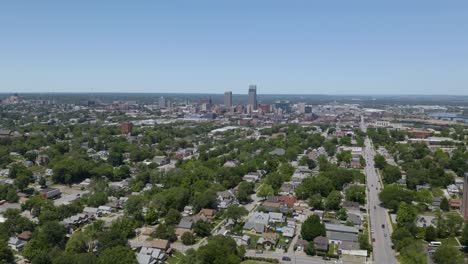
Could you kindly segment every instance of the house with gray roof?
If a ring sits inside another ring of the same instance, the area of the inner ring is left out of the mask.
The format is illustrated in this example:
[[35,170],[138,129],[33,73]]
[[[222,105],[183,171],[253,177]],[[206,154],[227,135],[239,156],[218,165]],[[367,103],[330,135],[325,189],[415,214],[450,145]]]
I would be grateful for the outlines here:
[[269,221],[270,217],[268,213],[256,212],[255,212],[244,225],[243,229],[257,233],[261,233],[265,232],[265,231],[268,226]]

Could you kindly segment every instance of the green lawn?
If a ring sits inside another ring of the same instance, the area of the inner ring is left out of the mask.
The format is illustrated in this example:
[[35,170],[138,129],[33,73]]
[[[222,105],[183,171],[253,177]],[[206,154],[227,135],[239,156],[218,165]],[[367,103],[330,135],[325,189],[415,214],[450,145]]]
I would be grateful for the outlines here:
[[441,239],[438,241],[442,242],[443,245],[455,246],[459,246],[459,245],[457,241],[454,237],[448,237],[450,238]]
[[329,249],[328,254],[332,255],[336,255],[338,252],[338,246],[335,244],[329,244]]
[[258,240],[260,237],[260,236],[248,234],[249,238],[250,236],[250,241],[249,248],[252,249],[256,249],[256,244]]
[[442,189],[438,188],[432,188],[431,190],[434,197],[444,197],[444,193],[443,193]]
[[176,264],[180,261],[178,260],[184,255],[180,252],[177,252],[175,253],[170,257],[166,260],[166,263],[171,264]]

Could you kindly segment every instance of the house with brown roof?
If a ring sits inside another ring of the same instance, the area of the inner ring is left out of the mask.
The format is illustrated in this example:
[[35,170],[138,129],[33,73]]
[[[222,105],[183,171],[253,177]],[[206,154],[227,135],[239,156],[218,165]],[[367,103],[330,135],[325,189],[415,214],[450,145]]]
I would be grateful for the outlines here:
[[276,233],[263,233],[261,237],[259,238],[257,242],[257,246],[262,246],[266,248],[275,246],[277,243],[279,239],[279,235]]
[[18,235],[17,238],[23,241],[29,241],[31,239],[32,233],[31,231],[24,231]]
[[450,207],[453,209],[460,209],[462,204],[462,200],[460,199],[450,199],[449,202]]
[[198,214],[198,216],[206,218],[210,223],[215,216],[217,211],[213,209],[203,208],[203,210],[202,208]]

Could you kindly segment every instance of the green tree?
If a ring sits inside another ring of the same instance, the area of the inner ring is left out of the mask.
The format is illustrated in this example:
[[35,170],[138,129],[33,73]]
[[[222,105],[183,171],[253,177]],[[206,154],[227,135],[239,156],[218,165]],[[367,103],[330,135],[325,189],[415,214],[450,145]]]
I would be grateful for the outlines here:
[[367,232],[363,232],[365,233],[359,234],[358,239],[359,245],[361,250],[365,250],[370,251],[372,250],[372,246],[369,242],[369,236]]
[[5,198],[8,202],[12,203],[17,202],[19,198],[15,189],[12,187],[11,189],[10,187],[6,193],[6,197]]
[[306,219],[302,225],[301,234],[303,239],[308,241],[312,241],[315,237],[320,236],[325,236],[326,232],[324,224],[320,222],[320,217],[316,215],[311,215]]
[[435,240],[437,236],[437,232],[435,228],[431,225],[429,225],[429,226],[425,228],[425,240],[428,241],[433,241]]
[[342,208],[337,211],[337,216],[336,214],[337,219],[342,220],[340,221],[345,221],[347,218],[347,213],[346,209]]
[[265,184],[263,184],[259,189],[256,196],[265,198],[269,196],[273,196],[275,192],[271,185]]
[[165,223],[169,225],[174,225],[179,223],[182,217],[179,211],[175,209],[171,208],[168,212],[165,218]]
[[245,182],[241,182],[238,187],[238,190],[236,195],[239,202],[242,203],[246,203],[252,200],[250,196],[254,193],[254,185],[253,183]]
[[3,264],[10,264],[15,263],[15,260],[14,255],[10,248],[9,247],[5,242],[0,240],[0,263]]
[[22,190],[26,189],[31,181],[32,183],[32,175],[24,174],[19,174],[14,181],[15,186],[19,189]]
[[465,252],[467,252],[468,250],[468,222],[465,222],[461,235],[460,240],[461,245],[465,246]]
[[308,202],[309,206],[310,206],[315,210],[320,210],[324,209],[323,200],[322,196],[319,194],[315,194],[310,197]]
[[149,208],[148,212],[144,215],[145,223],[150,224],[150,225],[156,223],[156,222],[158,219],[157,213],[156,212],[153,208]]
[[381,202],[383,203],[384,207],[397,211],[400,204],[400,202],[404,202],[408,204],[412,202],[414,197],[413,192],[401,186],[394,184],[389,184],[379,193],[379,197]]
[[195,236],[190,232],[186,232],[182,234],[181,239],[183,244],[186,245],[193,245],[195,242]]
[[440,207],[440,209],[447,212],[448,210],[449,212],[449,203],[447,198],[445,197],[444,196],[441,200]]
[[387,164],[387,163],[384,156],[383,156],[379,154],[377,154],[376,156],[375,154],[374,161],[375,167],[379,169],[383,169]]
[[463,264],[464,262],[464,257],[460,251],[457,248],[446,245],[442,245],[435,252],[433,257],[436,263],[441,264]]
[[209,222],[203,220],[199,220],[194,224],[193,229],[196,234],[201,237],[205,237],[210,235],[211,233],[211,226]]
[[361,204],[364,204],[366,199],[366,188],[365,186],[357,185],[351,185],[346,189],[345,194],[347,200],[357,202]]
[[397,213],[397,226],[400,227],[405,227],[410,231],[414,230],[417,216],[417,212],[415,208],[411,205],[401,202]]
[[44,188],[47,187],[46,179],[45,178],[41,176],[39,180],[39,185]]
[[229,208],[228,206],[224,212],[224,217],[225,215],[226,219],[230,219],[234,221],[235,224],[236,222],[244,216],[248,214],[248,211],[244,207],[236,205],[230,205]]
[[221,263],[226,264],[239,264],[242,260],[245,254],[245,250],[239,249],[233,239],[226,236],[218,235],[209,239],[207,244],[200,247],[196,254],[197,263],[212,264],[217,264]]
[[339,209],[341,202],[342,197],[340,192],[336,190],[330,192],[326,199],[325,203],[325,207],[330,210],[335,210]]
[[449,234],[452,236],[456,236],[459,231],[462,227],[463,223],[463,218],[457,213],[450,213],[446,215],[446,222],[448,229]]
[[119,246],[107,249],[102,252],[98,259],[98,264],[106,264],[110,263],[117,264],[129,264],[133,263],[136,264],[138,263],[136,259],[135,254],[131,249],[123,246]]
[[382,171],[383,181],[388,184],[394,183],[401,179],[402,176],[399,167],[391,165],[385,165]]
[[173,242],[177,240],[177,236],[176,236],[174,227],[166,224],[164,223],[160,224],[159,224],[153,233],[152,236],[156,238],[165,239],[170,241]]
[[304,251],[307,255],[314,256],[316,254],[316,250],[313,242],[310,242],[305,246]]

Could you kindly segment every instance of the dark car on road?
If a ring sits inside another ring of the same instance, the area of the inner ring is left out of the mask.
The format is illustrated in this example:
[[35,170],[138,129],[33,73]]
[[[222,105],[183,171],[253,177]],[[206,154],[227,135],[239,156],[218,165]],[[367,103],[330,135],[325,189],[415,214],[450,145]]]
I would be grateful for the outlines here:
[[283,256],[282,259],[284,261],[291,261],[291,258],[287,256]]

